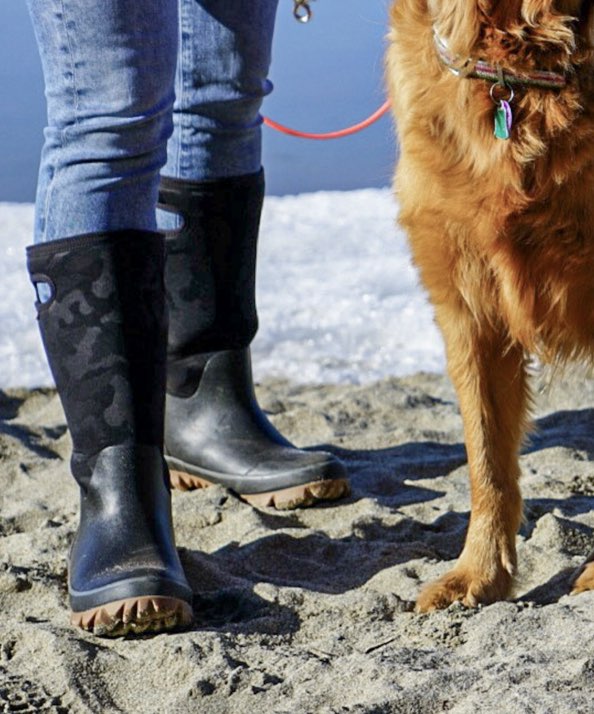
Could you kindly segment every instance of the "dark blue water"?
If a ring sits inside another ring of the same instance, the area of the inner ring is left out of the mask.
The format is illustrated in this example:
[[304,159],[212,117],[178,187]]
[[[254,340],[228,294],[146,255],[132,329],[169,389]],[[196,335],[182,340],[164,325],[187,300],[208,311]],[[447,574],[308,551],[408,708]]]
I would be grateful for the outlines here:
[[[383,52],[388,0],[313,0],[314,18],[308,25],[300,25],[292,19],[292,0],[280,0],[272,74],[276,90],[265,103],[264,112],[279,121],[309,131],[333,130],[362,119],[383,102]],[[0,201],[33,201],[45,114],[42,79],[37,51],[24,0],[3,0],[0,27]],[[356,137],[329,142],[314,142],[285,137],[265,128],[264,162],[267,172],[268,192],[276,195],[324,189],[345,189],[387,185],[390,180],[395,152],[390,119],[385,119]]]

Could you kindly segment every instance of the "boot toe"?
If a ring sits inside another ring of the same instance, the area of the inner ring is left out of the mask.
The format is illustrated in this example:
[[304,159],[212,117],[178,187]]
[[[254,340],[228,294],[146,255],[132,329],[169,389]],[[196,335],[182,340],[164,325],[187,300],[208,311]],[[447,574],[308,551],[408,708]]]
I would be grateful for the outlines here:
[[251,505],[276,508],[281,510],[308,506],[324,500],[334,500],[349,495],[350,487],[345,466],[331,453],[320,451],[309,451],[279,446],[259,455],[255,454],[248,465],[222,461],[217,464],[209,463],[209,468],[196,464],[188,464],[169,457],[172,486],[181,490],[190,490],[216,485],[225,486]]

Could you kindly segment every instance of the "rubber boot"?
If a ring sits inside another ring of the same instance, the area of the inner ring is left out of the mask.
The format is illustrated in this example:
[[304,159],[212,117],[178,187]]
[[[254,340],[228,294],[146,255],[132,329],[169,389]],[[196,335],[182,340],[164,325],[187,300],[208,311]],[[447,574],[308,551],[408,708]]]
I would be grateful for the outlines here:
[[162,450],[167,325],[163,281],[164,251],[162,235],[137,230],[75,237],[28,247],[28,270],[38,293],[37,310],[42,339],[74,443],[70,469],[81,490],[80,524],[70,552],[68,585],[73,624],[103,636],[118,636],[130,633],[155,632],[189,624],[192,618],[191,593],[174,544],[168,476]]
[[184,223],[180,229],[166,234],[166,289],[169,312],[167,387],[165,426],[165,454],[174,487],[186,490],[217,484],[225,486],[253,505],[272,506],[281,509],[310,505],[320,500],[339,498],[349,492],[344,466],[331,453],[298,450],[276,431],[259,408],[254,392],[249,347],[258,327],[255,299],[255,281],[257,238],[264,191],[263,171],[256,174],[207,182],[195,182],[162,178],[159,207],[179,215]]

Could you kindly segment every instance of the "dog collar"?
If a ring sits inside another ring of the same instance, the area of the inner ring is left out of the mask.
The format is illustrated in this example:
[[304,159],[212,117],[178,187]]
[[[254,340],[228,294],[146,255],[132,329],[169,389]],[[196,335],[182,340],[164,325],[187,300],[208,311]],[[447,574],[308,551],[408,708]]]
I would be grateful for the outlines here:
[[526,73],[520,73],[510,72],[480,59],[476,60],[469,58],[463,60],[452,54],[446,41],[434,31],[434,40],[438,56],[442,63],[456,76],[486,80],[501,85],[519,85],[549,89],[563,89],[567,84],[567,78],[565,74],[542,70]]

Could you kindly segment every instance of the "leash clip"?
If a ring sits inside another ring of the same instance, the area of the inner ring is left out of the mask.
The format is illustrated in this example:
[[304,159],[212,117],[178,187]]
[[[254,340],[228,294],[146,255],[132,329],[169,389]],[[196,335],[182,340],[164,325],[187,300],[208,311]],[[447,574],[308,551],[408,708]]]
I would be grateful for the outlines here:
[[293,15],[297,21],[304,24],[309,22],[311,20],[313,13],[309,4],[310,0],[294,0],[294,4]]

